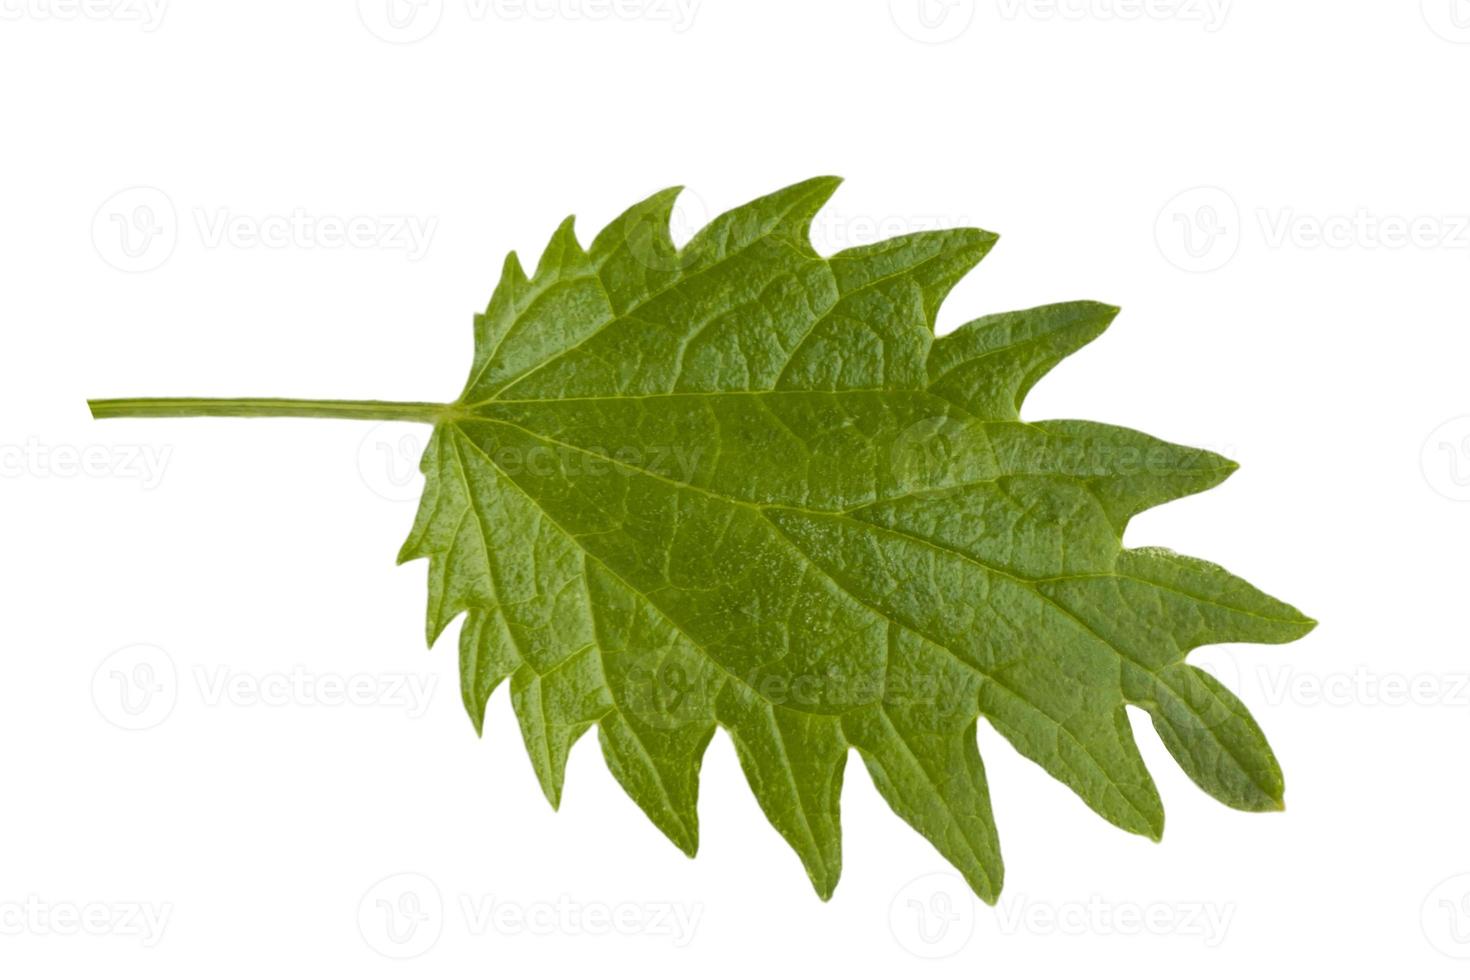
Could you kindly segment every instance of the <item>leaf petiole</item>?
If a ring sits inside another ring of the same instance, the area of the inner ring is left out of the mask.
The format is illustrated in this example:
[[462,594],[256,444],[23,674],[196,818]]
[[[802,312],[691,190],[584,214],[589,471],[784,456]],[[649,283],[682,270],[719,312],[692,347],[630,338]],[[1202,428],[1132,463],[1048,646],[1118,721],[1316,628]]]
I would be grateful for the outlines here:
[[297,417],[408,421],[435,424],[447,414],[450,406],[441,403],[356,400],[314,400],[267,398],[177,398],[92,399],[88,402],[93,418],[226,417]]

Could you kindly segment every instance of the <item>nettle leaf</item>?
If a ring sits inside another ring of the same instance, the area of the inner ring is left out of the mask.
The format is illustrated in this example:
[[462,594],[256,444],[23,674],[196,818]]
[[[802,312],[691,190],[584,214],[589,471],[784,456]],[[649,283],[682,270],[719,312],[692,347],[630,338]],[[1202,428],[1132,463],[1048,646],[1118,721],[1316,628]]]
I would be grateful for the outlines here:
[[848,749],[856,749],[888,804],[942,853],[986,902],[998,898],[1004,871],[976,734],[981,718],[1114,825],[1156,839],[1163,833],[1163,805],[1133,739],[1125,706],[1145,709],[1170,753],[1195,783],[1228,806],[1256,811],[1282,808],[1282,772],[1259,727],[1236,697],[1185,657],[1205,643],[1292,641],[1312,629],[1313,621],[1213,564],[1156,548],[1124,549],[1121,538],[1133,514],[1220,483],[1236,466],[1221,456],[1086,421],[1021,422],[1018,410],[1028,390],[1060,360],[1101,334],[1118,309],[1078,301],[977,319],[936,340],[934,319],[947,291],[991,249],[996,236],[971,228],[917,233],[823,257],[811,246],[808,227],[839,181],[818,177],[720,215],[680,250],[669,236],[675,188],[634,206],[583,247],[569,218],[555,233],[531,276],[511,254],[486,312],[476,318],[474,360],[464,392],[449,406],[300,408],[314,403],[260,402],[232,411],[193,400],[93,403],[96,414],[328,414],[432,420],[423,501],[399,560],[429,559],[428,640],[459,617],[463,701],[478,730],[492,692],[504,681],[544,794],[557,806],[571,746],[594,725],[609,769],[656,826],[689,855],[698,847],[697,795],[701,759],[717,727],[728,731],[755,796],[825,899],[834,890],[841,866],[839,801]]

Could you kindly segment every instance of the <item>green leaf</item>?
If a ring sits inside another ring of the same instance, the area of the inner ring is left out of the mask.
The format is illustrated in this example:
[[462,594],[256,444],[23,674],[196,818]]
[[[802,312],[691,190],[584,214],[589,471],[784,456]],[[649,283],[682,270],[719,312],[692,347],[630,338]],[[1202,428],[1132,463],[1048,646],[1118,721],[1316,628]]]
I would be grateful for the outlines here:
[[990,250],[996,236],[970,229],[919,233],[821,258],[808,242],[808,225],[838,182],[817,178],[723,214],[678,251],[667,234],[674,190],[632,207],[584,249],[564,222],[529,280],[513,255],[477,331],[471,379],[424,456],[428,490],[403,558],[431,559],[429,638],[464,611],[465,703],[478,726],[493,687],[507,677],[529,751],[547,796],[556,804],[571,743],[596,724],[610,769],[656,825],[688,853],[696,847],[699,760],[717,724],[730,732],[755,795],[825,898],[840,870],[838,800],[847,748],[856,748],[890,806],[938,847],[987,901],[999,893],[1003,869],[975,732],[981,716],[1111,822],[1153,838],[1162,834],[1163,809],[1127,726],[1125,704],[1146,708],[1176,760],[1201,787],[1233,807],[1279,809],[1283,785],[1275,759],[1243,705],[1183,658],[1202,643],[1287,641],[1306,633],[1312,622],[1212,565],[1154,550],[1123,551],[1119,537],[1133,513],[1219,483],[1235,466],[1217,456],[1093,422],[1020,423],[1023,396],[1056,362],[1100,334],[1118,311],[1097,303],[1070,303],[979,319],[936,341],[933,320],[946,292]]
[[[1057,362],[1101,334],[1118,310],[1079,301],[984,317],[936,340],[934,318],[949,289],[990,251],[996,236],[974,229],[922,232],[822,257],[810,245],[809,224],[839,182],[819,177],[719,216],[679,250],[668,233],[676,188],[632,207],[583,247],[569,219],[558,228],[529,277],[513,253],[476,328],[470,380],[450,406],[402,406],[397,415],[436,423],[422,462],[427,488],[400,561],[429,558],[428,640],[461,615],[462,698],[478,730],[492,692],[506,680],[528,753],[547,798],[558,805],[571,746],[594,726],[610,771],[652,822],[689,855],[698,847],[697,793],[702,756],[717,726],[728,731],[754,795],[825,899],[841,872],[839,801],[848,749],[856,749],[889,806],[942,852],[986,902],[998,898],[1004,872],[976,730],[981,718],[1114,825],[1157,839],[1163,831],[1163,806],[1133,740],[1125,706],[1144,708],[1179,766],[1206,792],[1241,810],[1280,809],[1283,787],[1279,765],[1247,709],[1217,681],[1184,662],[1196,646],[1226,642],[1282,643],[1304,635],[1314,622],[1214,565],[1158,549],[1123,549],[1124,526],[1141,510],[1215,486],[1235,469],[1225,458],[1097,422],[1019,420],[1024,395]],[[224,403],[94,402],[96,414],[334,414],[327,403]],[[388,417],[395,408],[341,402],[335,415]]]

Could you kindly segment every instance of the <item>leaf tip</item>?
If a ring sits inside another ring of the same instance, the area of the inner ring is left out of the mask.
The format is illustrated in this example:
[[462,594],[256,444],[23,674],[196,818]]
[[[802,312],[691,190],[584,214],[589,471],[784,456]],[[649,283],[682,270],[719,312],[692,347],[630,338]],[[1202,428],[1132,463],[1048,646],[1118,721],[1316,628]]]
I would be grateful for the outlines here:
[[968,873],[963,875],[976,896],[988,906],[995,906],[998,902],[1004,883],[1004,871],[1002,867],[992,874],[978,876]]
[[806,869],[809,880],[814,890],[821,901],[826,902],[830,900],[834,893],[840,877],[840,865],[834,866],[826,862],[820,862],[814,865],[808,865]]
[[1164,837],[1165,823],[1164,813],[1161,804],[1158,807],[1144,814],[1144,822],[1141,827],[1135,827],[1132,831],[1155,843],[1161,843]]
[[1276,786],[1271,788],[1258,788],[1258,792],[1252,793],[1248,798],[1237,801],[1226,801],[1228,805],[1245,812],[1258,813],[1277,813],[1286,811],[1284,795],[1284,789],[1280,786],[1278,773],[1278,781]]
[[1121,306],[1097,301],[1085,301],[1076,304],[1078,336],[1078,342],[1074,350],[1079,348],[1102,334],[1113,322],[1121,312]]
[[1199,490],[1210,489],[1222,483],[1240,469],[1239,463],[1217,453],[1201,449],[1196,451],[1196,471],[1208,481]]

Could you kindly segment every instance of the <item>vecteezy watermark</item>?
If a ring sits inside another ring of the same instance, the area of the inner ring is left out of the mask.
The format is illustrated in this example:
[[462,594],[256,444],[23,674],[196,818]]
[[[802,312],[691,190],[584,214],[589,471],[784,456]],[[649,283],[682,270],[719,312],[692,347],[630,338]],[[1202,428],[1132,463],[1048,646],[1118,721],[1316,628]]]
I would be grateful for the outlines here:
[[173,446],[133,445],[48,445],[32,437],[19,444],[0,444],[0,478],[71,479],[75,478],[136,480],[143,490],[154,490],[161,483],[173,450]]
[[394,959],[408,959],[427,953],[438,941],[444,929],[444,902],[437,885],[425,875],[414,873],[399,873],[383,878],[368,889],[360,900],[357,915],[359,931],[368,946],[383,956]]
[[288,214],[251,215],[224,208],[193,210],[200,241],[208,248],[328,249],[379,249],[403,251],[409,261],[417,261],[425,255],[438,223],[437,217],[408,215],[317,215],[297,206]]
[[[938,717],[955,718],[966,712],[966,692],[947,689],[932,678],[897,676],[833,664],[821,671],[805,671],[779,667],[758,667],[737,676],[736,680],[764,702],[802,712],[830,713],[836,710],[880,703],[893,707],[919,707]],[[636,667],[620,677],[617,694],[620,709],[635,716],[646,727],[664,729],[707,725],[713,718],[713,704],[732,675],[691,656],[687,649],[668,648],[647,650],[649,667]]]
[[852,213],[825,208],[813,218],[811,229],[812,238],[827,252],[868,245],[894,238],[922,232],[967,227],[971,221],[964,215],[908,215],[898,214],[880,215]]
[[178,696],[178,675],[173,660],[165,650],[149,644],[135,644],[113,652],[102,661],[94,672],[92,680],[92,695],[95,706],[103,718],[120,728],[136,731],[152,728],[164,721],[174,709]]
[[96,937],[119,937],[139,941],[144,948],[155,948],[162,939],[173,913],[173,903],[160,903],[125,901],[48,901],[35,894],[20,900],[0,901],[0,936],[70,937],[81,935]]
[[1258,665],[1258,679],[1265,702],[1273,706],[1289,703],[1306,707],[1398,707],[1470,709],[1470,674],[1438,672],[1404,673],[1383,673],[1361,665],[1349,670],[1319,674],[1302,672],[1291,667]]
[[388,708],[401,710],[410,719],[421,719],[428,710],[437,681],[437,676],[391,673],[321,674],[299,666],[286,671],[259,673],[240,672],[222,664],[211,667],[195,665],[192,674],[203,704],[208,707],[321,707]]
[[413,423],[390,421],[376,424],[366,432],[358,447],[357,462],[359,474],[365,486],[384,499],[398,503],[415,501],[422,495],[423,481],[419,465],[427,443],[426,433],[423,426]]
[[105,658],[94,673],[92,684],[93,702],[104,719],[128,731],[156,727],[169,717],[180,699],[181,687],[192,692],[204,708],[383,708],[400,711],[409,719],[421,719],[430,707],[438,682],[437,675],[363,672],[351,674],[319,673],[300,666],[280,671],[239,671],[227,665],[194,665],[188,675],[191,686],[181,685],[174,659],[163,649],[145,643],[122,648]]
[[1290,207],[1271,210],[1259,209],[1258,217],[1264,241],[1269,248],[1388,249],[1470,249],[1470,215],[1450,216],[1419,215],[1415,216],[1383,215],[1361,208],[1350,213],[1323,215],[1302,214]]
[[1215,948],[1224,942],[1236,912],[1235,904],[1197,901],[1115,901],[1096,896],[1083,900],[1066,902],[1032,901],[1023,896],[1002,899],[996,906],[996,919],[1000,932],[1006,936],[1021,933],[1043,936],[1173,936],[1199,940],[1206,948]]
[[1444,421],[1430,433],[1421,449],[1420,462],[1422,475],[1429,487],[1445,498],[1456,501],[1470,501],[1470,416],[1461,416]]
[[91,231],[93,242],[99,254],[107,263],[124,272],[145,272],[161,266],[172,254],[177,243],[178,229],[177,213],[169,196],[157,187],[136,186],[119,191],[102,203],[94,214]]
[[896,27],[909,38],[925,44],[941,44],[958,38],[970,28],[976,14],[976,0],[889,0],[890,16]]
[[997,0],[1002,18],[1008,20],[1021,19],[1079,21],[1111,21],[1130,22],[1148,20],[1198,24],[1208,33],[1213,33],[1223,28],[1233,0]]
[[1470,872],[1449,877],[1431,889],[1422,903],[1420,917],[1423,933],[1432,947],[1445,956],[1456,959],[1470,959]]
[[[887,477],[899,491],[937,497],[965,489],[963,485],[994,471],[994,459],[986,439],[975,439],[976,421],[956,415],[929,416],[914,421],[892,435],[886,448]],[[1166,444],[1103,444],[1081,443],[1065,445],[1041,441],[1009,452],[1007,464],[1017,472],[1046,472],[1122,476],[1188,477],[1217,477],[1235,451],[1235,446],[1208,446],[1186,451]]]
[[1189,272],[1209,272],[1221,268],[1234,257],[1241,241],[1241,224],[1239,208],[1231,195],[1220,187],[1200,186],[1179,193],[1163,207],[1156,218],[1155,237],[1158,248],[1165,258],[1177,267]]
[[1252,672],[1242,669],[1233,652],[1221,647],[1207,647],[1190,654],[1190,665],[1206,670],[1229,689],[1239,691],[1248,683],[1260,691],[1260,700],[1273,707],[1289,703],[1301,707],[1360,708],[1470,709],[1470,673],[1438,671],[1406,672],[1380,671],[1365,665],[1324,672],[1303,671],[1290,665],[1278,664],[1257,664]]
[[664,901],[621,901],[583,900],[565,894],[553,899],[525,899],[483,894],[459,893],[448,906],[437,883],[421,873],[399,873],[383,878],[366,891],[357,908],[359,931],[369,947],[387,958],[402,959],[417,957],[434,947],[448,926],[456,923],[469,937],[638,936],[662,940],[679,949],[692,943],[704,914],[703,903]]
[[[1003,898],[993,911],[993,926],[1000,935],[1009,936],[1021,933],[1042,936],[1171,936],[1195,940],[1212,949],[1224,942],[1237,909],[1233,903],[1194,901],[1148,901],[1112,900],[1097,896],[1075,901],[1034,901],[1023,895]],[[955,955],[968,944],[979,927],[976,899],[964,879],[947,871],[917,877],[898,891],[889,907],[889,926],[899,946],[919,958],[936,959]]]
[[955,955],[967,945],[974,934],[976,923],[975,899],[968,885],[957,875],[945,871],[916,877],[896,893],[889,907],[889,928],[896,942],[909,953],[924,959],[940,959]]
[[[449,4],[452,17],[475,23],[491,20],[503,22],[589,21],[651,22],[668,25],[675,33],[683,33],[692,27],[702,0],[458,0]],[[395,44],[414,43],[432,35],[444,18],[446,0],[357,0],[359,18],[370,33],[381,40]]]
[[500,936],[643,936],[666,940],[676,948],[684,948],[693,941],[704,912],[702,903],[659,901],[618,901],[580,900],[564,894],[555,899],[535,900],[501,898],[491,895],[461,895],[459,904],[468,932],[475,936],[494,934]]
[[360,21],[369,32],[381,40],[396,44],[409,44],[423,39],[433,33],[443,16],[445,0],[357,0],[357,8]]
[[139,186],[125,189],[109,197],[98,209],[92,221],[92,238],[99,255],[111,266],[125,272],[146,272],[162,266],[174,253],[185,230],[192,231],[192,240],[204,249],[378,250],[403,253],[409,262],[420,260],[427,252],[438,226],[438,217],[403,214],[364,214],[344,215],[315,213],[301,206],[279,213],[260,214],[240,212],[228,207],[193,207],[187,212],[192,221],[182,225],[171,197],[156,187]]
[[1252,222],[1242,221],[1242,211],[1231,194],[1218,187],[1196,187],[1176,195],[1159,212],[1154,233],[1161,254],[1174,266],[1189,272],[1210,272],[1222,268],[1234,258],[1247,231],[1253,231],[1266,249],[1327,250],[1470,250],[1470,215],[1406,215],[1383,213],[1362,207],[1338,213],[1312,214],[1291,207],[1255,208]]
[[1470,44],[1470,0],[1421,0],[1421,12],[1425,21],[1433,32],[1444,40],[1459,44]]
[[9,21],[33,20],[38,21],[72,21],[113,22],[139,25],[143,32],[151,32],[161,26],[169,0],[0,0],[0,20]]

